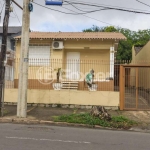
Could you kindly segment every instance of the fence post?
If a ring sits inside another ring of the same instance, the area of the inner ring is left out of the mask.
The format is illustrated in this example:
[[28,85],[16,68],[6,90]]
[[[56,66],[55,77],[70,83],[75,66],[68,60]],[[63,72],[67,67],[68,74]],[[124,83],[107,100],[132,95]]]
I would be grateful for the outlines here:
[[138,73],[139,69],[140,68],[136,67],[136,109],[138,109]]
[[119,83],[120,81],[119,85],[120,91],[119,90],[120,94],[120,110],[123,110],[124,108],[124,69],[125,69],[121,64],[120,66],[120,78]]

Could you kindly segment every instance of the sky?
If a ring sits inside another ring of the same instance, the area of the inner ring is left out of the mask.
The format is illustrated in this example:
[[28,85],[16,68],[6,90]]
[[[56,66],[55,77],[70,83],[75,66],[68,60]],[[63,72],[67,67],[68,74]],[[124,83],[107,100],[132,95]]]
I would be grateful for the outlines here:
[[[60,31],[63,32],[82,32],[83,29],[91,28],[94,24],[95,25],[99,27],[109,26],[112,25],[116,27],[128,28],[128,29],[136,31],[139,30],[150,29],[150,13],[149,15],[133,13],[129,12],[124,12],[116,10],[104,10],[96,12],[85,14],[85,15],[89,17],[85,17],[84,15],[74,15],[61,13],[56,11],[50,10],[51,9],[56,9],[54,10],[62,11],[68,13],[73,13],[77,12],[79,13],[83,13],[83,11],[88,11],[100,9],[102,8],[92,7],[91,7],[84,5],[75,5],[79,10],[69,4],[70,5],[65,5],[69,3],[64,2],[62,6],[49,6],[45,5],[45,0],[33,0],[33,1],[42,5],[49,8],[51,8],[49,9],[44,8],[33,3],[33,12],[30,13],[30,29],[33,31],[56,32]],[[128,9],[133,10],[150,12],[150,7],[147,6],[140,3],[135,0],[81,0],[67,0],[65,1],[75,2],[90,3],[98,5],[106,5],[111,7]],[[10,15],[9,26],[18,26],[22,25],[22,10],[19,8],[14,4],[10,6],[13,7],[13,11]],[[3,23],[4,9],[3,9],[1,17],[0,25],[2,26]],[[0,0],[0,11],[2,10],[2,6],[5,1],[6,0]],[[148,0],[140,0],[140,1],[149,5],[150,5],[150,1]],[[14,0],[17,2],[22,6],[23,6],[23,0]],[[90,18],[95,18],[97,20],[95,20]]]

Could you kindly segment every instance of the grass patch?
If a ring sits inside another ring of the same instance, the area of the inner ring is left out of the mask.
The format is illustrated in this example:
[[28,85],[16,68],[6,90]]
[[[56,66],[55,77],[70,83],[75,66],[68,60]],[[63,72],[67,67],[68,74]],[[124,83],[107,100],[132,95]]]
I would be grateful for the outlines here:
[[55,122],[64,122],[71,123],[84,124],[94,126],[94,125],[98,125],[104,127],[116,128],[121,129],[128,129],[136,124],[138,124],[134,121],[130,120],[127,118],[123,116],[113,116],[111,121],[102,120],[96,117],[91,116],[89,113],[86,113],[82,114],[77,114],[65,115],[57,116],[53,117]]

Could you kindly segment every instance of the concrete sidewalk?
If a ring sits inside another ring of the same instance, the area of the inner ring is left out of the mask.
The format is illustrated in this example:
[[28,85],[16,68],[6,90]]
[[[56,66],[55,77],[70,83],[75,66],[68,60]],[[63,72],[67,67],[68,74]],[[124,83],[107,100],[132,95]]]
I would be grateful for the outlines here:
[[[43,107],[28,107],[28,111],[27,115],[28,115],[26,119],[20,119],[16,117],[17,107],[15,106],[10,106],[6,105],[4,111],[4,117],[0,118],[0,122],[4,122],[25,123],[33,124],[31,123],[40,123],[44,124],[44,123],[48,124],[57,125],[65,125],[70,126],[68,125],[79,126],[83,126],[89,127],[86,125],[77,125],[66,123],[57,123],[53,122],[53,116],[58,116],[67,114],[78,113],[85,113],[90,112],[90,109],[86,109],[68,108],[61,108],[55,107],[57,108],[47,107],[49,108]],[[150,111],[122,111],[108,110],[108,114],[109,113],[113,116],[119,116],[121,115],[126,117],[139,123],[139,125],[133,129],[130,130],[135,130],[140,131],[138,130],[145,131],[150,131]]]

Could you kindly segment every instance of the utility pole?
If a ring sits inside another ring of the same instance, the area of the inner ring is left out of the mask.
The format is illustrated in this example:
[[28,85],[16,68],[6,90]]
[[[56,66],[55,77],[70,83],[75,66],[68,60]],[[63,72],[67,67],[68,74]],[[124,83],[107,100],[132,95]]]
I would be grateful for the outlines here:
[[22,24],[22,28],[21,45],[20,59],[19,82],[18,96],[17,113],[17,117],[26,118],[27,116],[27,94],[28,76],[28,64],[29,46],[29,35],[30,17],[30,12],[28,7],[29,7],[30,0],[23,0],[23,7]]
[[[32,11],[32,9],[31,5],[29,5],[31,0],[23,0],[23,9],[22,24],[22,28],[21,45],[20,60],[19,77],[19,84],[18,95],[17,112],[17,117],[24,118],[28,117],[27,116],[27,94],[28,76],[28,66],[29,44],[29,36],[30,18],[30,11]],[[60,3],[53,3],[53,1],[49,1],[51,2],[46,5],[62,5],[63,1]]]
[[5,9],[5,14],[3,23],[3,27],[2,42],[1,48],[0,59],[0,117],[2,113],[2,103],[3,95],[4,85],[5,69],[4,62],[6,57],[7,45],[7,41],[8,25],[9,21],[10,5],[10,0],[6,0]]

